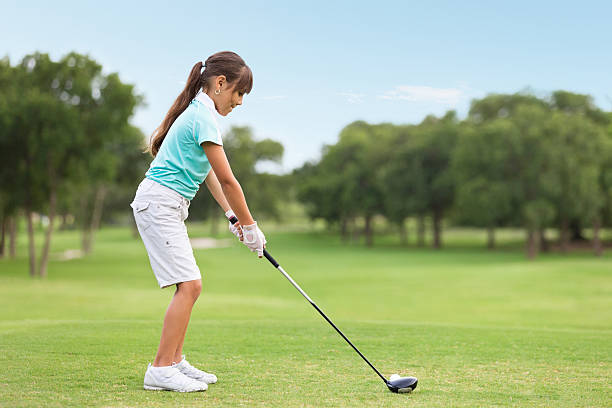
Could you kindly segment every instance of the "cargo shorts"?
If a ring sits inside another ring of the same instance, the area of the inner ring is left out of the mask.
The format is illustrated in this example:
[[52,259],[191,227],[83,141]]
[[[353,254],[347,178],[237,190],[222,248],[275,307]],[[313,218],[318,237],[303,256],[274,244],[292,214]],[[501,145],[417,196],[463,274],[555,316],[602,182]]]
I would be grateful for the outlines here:
[[135,220],[138,230],[148,254],[151,266],[160,288],[183,282],[201,279],[201,274],[195,260],[192,248],[184,221],[188,216],[189,201],[177,192],[152,180],[145,178],[139,185],[134,199],[130,206],[132,207]]

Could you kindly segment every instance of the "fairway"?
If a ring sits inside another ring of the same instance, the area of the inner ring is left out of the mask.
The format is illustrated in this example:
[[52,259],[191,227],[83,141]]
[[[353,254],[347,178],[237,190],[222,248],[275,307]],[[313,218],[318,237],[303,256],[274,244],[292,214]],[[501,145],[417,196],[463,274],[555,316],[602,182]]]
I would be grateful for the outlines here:
[[[188,361],[218,375],[219,381],[203,393],[146,392],[142,388],[144,371],[157,349],[163,316],[173,290],[158,290],[141,241],[128,228],[105,228],[98,234],[94,254],[82,259],[60,260],[63,250],[80,247],[77,232],[58,232],[54,239],[48,279],[29,279],[24,234],[20,234],[19,259],[0,261],[0,407],[82,407],[231,407],[235,406],[298,407],[607,407],[612,406],[612,255],[597,258],[586,252],[564,255],[548,253],[529,263],[521,247],[511,244],[493,252],[481,248],[466,233],[448,234],[448,247],[442,250],[402,248],[387,239],[373,248],[342,244],[337,236],[319,232],[293,232],[266,230],[271,254],[382,373],[419,377],[418,389],[410,395],[391,394],[379,378],[265,259],[259,260],[238,242],[227,248],[196,250],[196,258],[203,274],[203,293],[195,306],[185,344]],[[203,228],[192,228],[192,236],[204,236]]]

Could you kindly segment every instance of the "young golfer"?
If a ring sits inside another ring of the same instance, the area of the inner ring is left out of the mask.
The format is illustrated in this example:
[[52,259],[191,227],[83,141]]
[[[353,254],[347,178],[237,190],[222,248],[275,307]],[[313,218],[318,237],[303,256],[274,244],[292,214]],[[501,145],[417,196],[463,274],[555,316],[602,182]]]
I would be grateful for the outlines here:
[[230,231],[261,258],[266,240],[250,213],[241,187],[233,174],[224,151],[220,131],[214,115],[226,116],[237,106],[242,104],[243,95],[252,89],[252,73],[241,57],[232,52],[219,52],[209,57],[205,63],[197,62],[190,73],[185,87],[151,137],[149,149],[154,158],[131,204],[138,230],[148,253],[151,266],[161,288],[176,285],[176,290],[165,315],[161,338],[155,359],[148,367],[144,377],[144,390],[168,390],[182,392],[205,391],[208,385],[217,381],[217,377],[191,366],[183,354],[183,344],[192,308],[202,289],[200,270],[197,266],[184,222],[188,215],[189,205],[203,181],[228,218],[235,215],[239,221],[236,225],[229,224]]

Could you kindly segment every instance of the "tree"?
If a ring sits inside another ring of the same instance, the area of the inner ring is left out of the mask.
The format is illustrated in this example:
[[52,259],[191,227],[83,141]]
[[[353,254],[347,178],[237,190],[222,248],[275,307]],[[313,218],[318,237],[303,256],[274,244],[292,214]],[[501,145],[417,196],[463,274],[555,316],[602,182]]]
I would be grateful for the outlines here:
[[329,225],[340,224],[341,233],[344,239],[348,239],[348,224],[360,215],[364,218],[365,226],[366,244],[372,246],[373,240],[372,217],[382,210],[382,192],[376,172],[380,162],[380,154],[384,151],[387,134],[384,129],[390,127],[386,125],[378,129],[362,121],[357,121],[346,126],[341,132],[337,144],[324,147],[321,160],[315,164],[306,164],[299,173],[302,177],[298,194],[299,198],[306,203],[309,215],[313,218],[324,218]]
[[445,213],[453,207],[455,187],[451,166],[451,159],[457,140],[459,132],[459,123],[454,111],[449,111],[441,118],[430,116],[426,117],[418,127],[417,135],[418,139],[415,149],[415,155],[417,163],[416,167],[421,170],[415,174],[423,178],[419,179],[415,177],[406,181],[415,185],[414,190],[424,187],[424,206],[431,213],[433,222],[433,247],[439,249],[442,245],[442,223]]
[[552,109],[567,114],[583,116],[597,124],[605,126],[609,125],[611,122],[610,114],[599,109],[595,104],[592,97],[589,95],[573,93],[567,91],[559,90],[552,93],[550,99],[549,104]]
[[[390,219],[399,224],[401,244],[407,244],[406,218],[417,215],[421,221],[427,211],[425,194],[426,194],[425,178],[421,161],[419,160],[416,139],[416,127],[411,125],[397,126],[393,138],[388,148],[386,159],[381,164],[379,184],[384,185],[383,201],[385,215]],[[419,234],[418,241],[420,245],[424,245],[424,229],[419,228]]]
[[[508,95],[493,94],[472,102],[467,122],[478,126],[502,119],[508,119],[508,133],[503,136],[509,139],[512,155],[508,157],[510,173],[506,178],[506,182],[511,188],[510,197],[516,197],[513,207],[517,218],[527,231],[527,252],[529,257],[536,257],[544,238],[543,231],[554,219],[555,211],[550,199],[550,189],[555,189],[551,183],[544,127],[550,117],[550,107],[546,102],[528,93],[517,93]],[[490,186],[495,191],[500,192],[503,188]],[[465,187],[462,193],[462,201],[465,202]]]
[[[561,90],[552,93],[548,103],[551,109],[562,114],[566,117],[570,116],[575,118],[579,117],[599,127],[604,131],[606,127],[612,123],[610,117],[609,113],[604,112],[595,105],[591,96],[582,94],[578,94]],[[569,219],[564,219],[561,223],[561,228],[562,246],[566,249],[570,239],[576,241],[583,241],[585,238],[582,233],[582,224],[589,221],[581,219],[576,216],[574,216]],[[568,235],[568,227],[571,231],[571,239]]]
[[338,204],[342,205],[346,211],[354,216],[361,216],[364,220],[364,233],[367,246],[372,246],[374,238],[373,217],[384,212],[384,185],[380,183],[379,173],[393,135],[392,126],[388,124],[370,125],[364,122],[354,122],[343,129],[340,134],[339,141],[335,148],[339,150],[340,160],[337,164],[342,178],[342,196]]
[[570,222],[577,219],[579,226],[581,222],[592,224],[600,212],[603,203],[603,199],[600,189],[599,173],[601,168],[604,149],[604,134],[601,128],[586,118],[575,114],[555,112],[549,120],[545,131],[547,135],[547,152],[549,159],[550,184],[553,188],[551,200],[556,208],[556,218],[559,224],[561,246],[564,252],[569,249],[570,235]]
[[319,162],[315,163],[310,162],[305,164],[300,168],[294,171],[293,176],[296,181],[298,199],[305,204],[307,213],[311,219],[324,219],[329,226],[340,224],[341,234],[344,240],[348,239],[348,231],[347,226],[348,220],[352,218],[351,209],[341,205],[340,198],[343,196],[342,191],[343,185],[340,172],[339,174],[335,169],[337,162],[333,157],[338,153],[330,146],[323,147],[323,157]]
[[[80,190],[84,200],[81,204],[83,208],[81,221],[83,232],[82,248],[85,253],[89,253],[92,249],[94,232],[99,228],[104,206],[104,201],[109,191],[114,185],[116,180],[121,178],[125,179],[127,175],[122,175],[118,172],[125,169],[126,165],[122,161],[132,159],[133,153],[123,149],[128,148],[137,148],[141,151],[143,138],[141,133],[129,125],[129,120],[137,106],[142,103],[142,97],[136,94],[133,85],[122,83],[117,74],[113,73],[102,78],[92,77],[91,82],[93,88],[91,93],[99,98],[93,98],[94,103],[93,107],[85,107],[88,117],[89,136],[88,141],[90,145],[88,151],[93,152],[86,165],[88,177],[87,184]],[[128,173],[133,176],[132,180],[137,180],[138,176]],[[134,164],[141,162],[137,160]]]
[[468,116],[468,122],[477,124],[498,119],[510,118],[516,114],[517,110],[527,106],[538,107],[546,109],[550,106],[546,102],[527,92],[521,92],[513,94],[490,94],[481,99],[472,100]]
[[530,258],[534,258],[539,252],[542,239],[542,230],[551,224],[555,216],[555,207],[551,200],[557,187],[550,161],[550,135],[546,133],[546,128],[550,118],[550,110],[534,105],[526,105],[519,108],[512,118],[513,123],[517,126],[520,136],[520,152],[516,175],[520,193],[519,199],[520,207],[519,213],[522,217],[522,224],[527,228],[527,253]]
[[[117,165],[117,158],[109,149],[122,138],[128,128],[127,122],[140,98],[133,93],[133,87],[121,83],[115,73],[104,77],[101,73],[101,66],[86,56],[72,53],[55,63],[46,54],[36,53],[25,57],[15,68],[5,59],[0,66],[0,82],[3,100],[0,106],[0,149],[6,157],[7,168],[0,176],[2,183],[0,194],[4,215],[13,208],[23,208],[27,218],[30,267],[30,275],[46,276],[50,246],[59,202],[63,208],[70,208],[70,192],[78,192],[85,185],[95,185],[100,180],[111,180]],[[34,239],[33,216],[35,212],[46,214],[47,224],[43,246],[37,269]]]
[[493,248],[495,244],[494,230],[498,227],[510,225],[515,218],[513,210],[517,205],[517,184],[514,177],[517,169],[513,165],[519,158],[520,135],[511,121],[507,119],[496,119],[479,125],[466,126],[460,134],[457,147],[454,153],[452,166],[457,188],[456,211],[458,221],[470,225],[487,228],[488,234],[488,248]]
[[2,58],[0,62],[0,159],[3,165],[0,175],[0,226],[1,230],[0,245],[0,257],[5,256],[7,240],[9,244],[9,253],[11,257],[15,257],[16,223],[16,218],[20,203],[24,200],[19,178],[20,173],[17,164],[17,153],[20,145],[19,140],[12,135],[15,128],[15,110],[16,104],[19,100],[19,84],[16,78],[18,74],[17,69],[11,66],[8,58]]
[[[24,57],[20,65],[13,69],[13,80],[21,91],[19,96],[11,102],[11,124],[6,130],[7,138],[3,140],[2,150],[6,149],[12,153],[11,164],[16,171],[14,181],[22,193],[17,195],[20,199],[20,205],[25,210],[28,228],[30,275],[46,276],[46,270],[56,210],[57,195],[67,175],[74,156],[72,152],[83,134],[77,124],[78,118],[67,99],[57,97],[57,90],[52,87],[61,70],[61,65],[52,62],[46,54],[34,54]],[[34,211],[45,211],[48,215],[48,225],[38,267],[36,265],[33,224],[33,215]]]
[[601,256],[603,252],[603,248],[600,236],[602,226],[612,226],[612,113],[608,113],[609,119],[609,125],[603,134],[603,138],[601,150],[601,164],[598,179],[599,188],[601,196],[601,205],[600,210],[595,216],[593,220],[593,239],[594,251],[596,255]]

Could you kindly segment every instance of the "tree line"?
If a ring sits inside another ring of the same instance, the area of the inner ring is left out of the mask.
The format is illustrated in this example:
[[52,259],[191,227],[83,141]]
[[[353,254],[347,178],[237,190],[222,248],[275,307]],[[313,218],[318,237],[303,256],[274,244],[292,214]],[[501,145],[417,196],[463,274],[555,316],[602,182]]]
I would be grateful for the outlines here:
[[558,229],[561,249],[568,250],[571,239],[584,239],[583,229],[592,228],[594,250],[601,255],[601,228],[612,226],[612,114],[598,109],[590,96],[558,90],[545,99],[526,92],[511,94],[492,94],[472,102],[467,118],[460,121],[452,110],[441,117],[428,116],[418,125],[369,124],[362,121],[351,123],[342,130],[336,144],[325,146],[320,160],[306,164],[293,172],[299,199],[307,206],[309,217],[324,219],[331,226],[337,226],[342,236],[347,238],[357,219],[362,221],[367,246],[374,244],[373,219],[380,215],[398,225],[402,241],[406,242],[406,220],[416,219],[419,246],[425,243],[426,220],[430,220],[434,248],[442,247],[443,221],[488,229],[488,247],[495,247],[495,229],[503,227],[520,227],[526,231],[528,256],[533,257],[551,245],[544,232],[552,227]]
[[[495,247],[495,230],[504,227],[524,228],[530,258],[551,245],[545,230],[558,228],[560,248],[567,250],[572,240],[584,239],[584,229],[592,229],[594,251],[601,253],[600,229],[612,226],[612,113],[600,110],[589,96],[559,90],[544,98],[528,93],[494,94],[472,102],[468,116],[461,121],[452,110],[441,117],[429,116],[417,125],[369,124],[360,120],[344,127],[336,144],[324,146],[321,158],[284,175],[267,174],[256,169],[262,161],[281,161],[283,144],[270,139],[256,140],[250,127],[233,127],[224,136],[224,145],[234,171],[258,217],[282,219],[284,203],[296,199],[304,205],[311,219],[324,219],[345,238],[362,227],[367,246],[374,243],[374,219],[382,216],[397,226],[403,244],[407,241],[407,220],[417,221],[417,243],[424,246],[426,229],[431,227],[434,248],[442,247],[443,224],[474,226],[488,230],[488,247]],[[117,73],[103,74],[101,65],[85,54],[71,53],[54,62],[47,54],[33,53],[12,66],[8,58],[0,59],[0,155],[3,163],[0,175],[0,255],[15,254],[18,217],[25,221],[28,238],[29,269],[32,276],[45,276],[54,228],[80,228],[83,254],[91,251],[96,231],[102,223],[124,223],[129,217],[129,203],[152,158],[144,152],[147,136],[128,122],[144,99],[131,84],[122,83]],[[217,231],[220,211],[208,193],[199,193],[190,207],[190,220],[211,220],[213,232]],[[34,234],[36,228],[44,228],[43,246],[37,256]],[[41,214],[46,223],[35,222]]]

